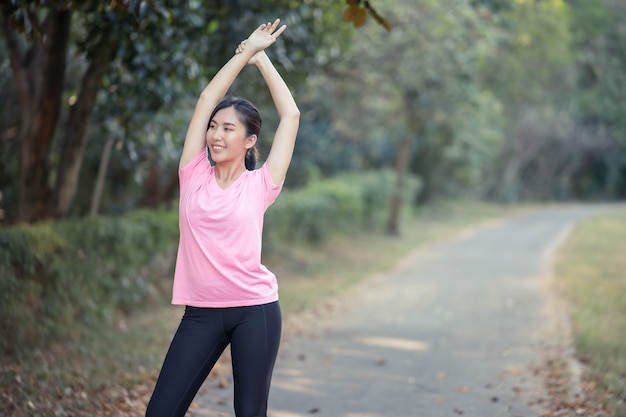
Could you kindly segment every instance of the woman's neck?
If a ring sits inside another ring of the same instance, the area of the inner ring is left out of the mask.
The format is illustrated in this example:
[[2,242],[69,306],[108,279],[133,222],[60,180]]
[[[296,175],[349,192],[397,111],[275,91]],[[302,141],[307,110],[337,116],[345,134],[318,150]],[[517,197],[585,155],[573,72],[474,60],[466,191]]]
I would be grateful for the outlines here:
[[226,188],[234,182],[246,171],[245,165],[242,161],[241,163],[216,163],[214,168],[215,172],[215,178],[218,184],[222,188]]

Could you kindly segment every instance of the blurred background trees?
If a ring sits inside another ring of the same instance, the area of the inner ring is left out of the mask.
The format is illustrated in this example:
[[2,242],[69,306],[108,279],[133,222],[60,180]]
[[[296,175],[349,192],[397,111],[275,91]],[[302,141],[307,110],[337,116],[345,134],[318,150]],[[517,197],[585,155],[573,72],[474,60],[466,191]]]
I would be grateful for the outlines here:
[[[141,207],[155,207],[177,201],[177,163],[186,126],[199,91],[256,24],[279,16],[290,28],[269,52],[293,89],[302,112],[301,128],[287,186],[295,188],[345,172],[392,168],[396,171],[395,202],[392,206],[388,230],[394,232],[394,213],[402,200],[418,204],[434,198],[468,196],[511,202],[526,200],[613,199],[626,196],[626,49],[625,4],[617,0],[432,0],[381,2],[330,0],[291,1],[93,0],[78,2],[59,0],[46,2],[9,0],[2,5],[0,57],[0,202],[5,224],[21,221],[32,222],[47,218],[119,213]],[[266,119],[261,139],[262,155],[266,155],[276,116],[268,94],[253,70],[246,70],[230,92],[255,100]],[[406,174],[418,175],[423,186],[409,196],[403,183]]]

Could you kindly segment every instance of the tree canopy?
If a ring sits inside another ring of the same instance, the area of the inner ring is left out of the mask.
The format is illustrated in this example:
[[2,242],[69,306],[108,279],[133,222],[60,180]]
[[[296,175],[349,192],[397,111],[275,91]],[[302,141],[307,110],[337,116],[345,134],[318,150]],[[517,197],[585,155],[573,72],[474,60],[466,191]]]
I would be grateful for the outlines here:
[[[285,37],[283,47],[277,48],[276,59],[282,65],[297,72],[313,64],[317,50],[330,35],[330,27],[338,20],[330,2],[322,0],[310,5],[287,0],[261,2],[233,1],[228,3],[191,1],[96,1],[76,2],[59,0],[49,2],[29,1],[8,3],[3,6],[0,24],[7,49],[22,121],[12,125],[20,147],[20,175],[18,220],[31,222],[51,216],[67,216],[76,193],[89,137],[88,128],[98,126],[105,135],[111,120],[127,131],[138,128],[163,107],[174,107],[192,91],[201,91],[199,85],[220,67],[236,46],[258,22],[280,16],[295,28]],[[125,135],[125,142],[136,140],[130,135]]]
[[[405,200],[424,201],[437,196],[466,194],[508,201],[524,199],[615,198],[626,196],[626,127],[622,104],[626,96],[626,32],[622,18],[624,6],[613,0],[494,0],[369,2],[364,0],[258,1],[202,2],[198,0],[89,0],[81,2],[66,0],[11,0],[2,4],[0,26],[3,42],[0,48],[0,206],[9,222],[26,221],[98,212],[98,206],[111,213],[174,201],[177,189],[176,164],[184,131],[197,94],[256,23],[279,16],[290,28],[269,52],[293,88],[302,111],[301,129],[287,185],[293,187],[347,170],[395,167],[400,185],[404,171],[420,175],[424,184],[418,196],[400,196]],[[246,69],[230,93],[254,98],[272,126],[271,100],[256,78]],[[260,147],[267,149],[271,132],[262,133]]]

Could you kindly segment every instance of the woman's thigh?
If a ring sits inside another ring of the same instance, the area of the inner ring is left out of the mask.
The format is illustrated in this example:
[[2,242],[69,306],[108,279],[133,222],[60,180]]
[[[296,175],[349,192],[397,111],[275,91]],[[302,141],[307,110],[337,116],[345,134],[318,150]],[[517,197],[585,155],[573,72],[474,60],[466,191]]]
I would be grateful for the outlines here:
[[228,340],[221,321],[219,310],[187,307],[183,317],[167,353],[151,399],[146,412],[146,417],[166,417],[183,416],[206,378],[227,345]]
[[248,307],[245,315],[242,315],[231,335],[231,351],[233,371],[235,412],[237,417],[264,417],[266,414],[271,378],[279,347],[281,334],[282,322],[280,305],[276,302],[263,305]]

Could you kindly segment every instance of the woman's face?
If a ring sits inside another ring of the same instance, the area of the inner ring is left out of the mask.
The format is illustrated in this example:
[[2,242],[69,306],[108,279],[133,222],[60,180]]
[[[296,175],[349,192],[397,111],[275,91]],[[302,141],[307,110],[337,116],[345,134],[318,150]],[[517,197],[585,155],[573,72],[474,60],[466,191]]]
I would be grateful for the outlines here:
[[254,145],[256,139],[254,135],[248,137],[245,124],[241,121],[237,112],[234,108],[228,107],[218,111],[210,122],[208,130],[206,134],[206,142],[210,152],[212,160],[216,163],[222,162],[233,161],[239,159],[243,161],[246,151]]

